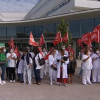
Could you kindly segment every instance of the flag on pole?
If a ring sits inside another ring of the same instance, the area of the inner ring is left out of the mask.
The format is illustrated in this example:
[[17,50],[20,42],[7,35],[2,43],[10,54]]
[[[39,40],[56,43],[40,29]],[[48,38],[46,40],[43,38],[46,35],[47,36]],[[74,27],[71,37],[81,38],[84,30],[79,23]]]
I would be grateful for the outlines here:
[[47,60],[48,59],[50,54],[51,54],[52,49],[53,50],[53,46],[45,57],[44,59]]
[[29,44],[34,46],[38,46],[38,45],[34,40],[32,33],[33,32],[30,33]]
[[62,42],[62,40],[61,33],[59,31],[56,35],[55,39],[52,43],[55,45],[61,42]]
[[91,35],[91,42],[95,41],[95,42],[99,43],[99,31],[94,31],[96,32],[92,32]]
[[14,52],[19,58],[20,54],[17,47],[16,47],[14,51]]
[[14,46],[13,36],[12,38],[8,43],[10,47],[10,48],[14,49],[15,45]]
[[43,34],[42,34],[39,42],[39,46],[42,46],[45,42]]
[[62,36],[62,42],[65,42],[65,44],[68,40],[68,34],[67,32],[63,38]]

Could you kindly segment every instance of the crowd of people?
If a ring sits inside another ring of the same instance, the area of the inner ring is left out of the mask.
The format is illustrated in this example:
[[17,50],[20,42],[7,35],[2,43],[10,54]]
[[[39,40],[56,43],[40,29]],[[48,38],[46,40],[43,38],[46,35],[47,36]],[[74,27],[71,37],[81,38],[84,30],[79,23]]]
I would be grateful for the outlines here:
[[[48,76],[48,72],[49,73],[50,83],[50,85],[53,85],[54,81],[56,82],[54,83],[60,86],[67,86],[67,84],[73,84],[73,77],[77,66],[77,62],[75,58],[75,53],[73,49],[72,50],[71,45],[68,45],[68,47],[66,50],[65,46],[62,46],[62,47],[59,51],[55,48],[53,48],[49,55],[48,59],[44,60],[43,56],[44,57],[48,54],[45,48],[46,47],[42,47],[42,55],[38,47],[34,47],[32,52],[29,47],[24,48],[19,50],[20,56],[18,57],[12,48],[10,48],[8,53],[6,53],[6,48],[1,48],[0,51],[0,64],[2,72],[0,80],[0,83],[1,85],[6,84],[5,77],[5,76],[9,78],[9,82],[11,83],[16,81],[23,83],[24,85],[28,83],[28,85],[31,85],[32,83],[32,78],[36,79],[35,80],[35,84],[40,85],[41,85],[41,81],[43,80],[44,76]],[[100,59],[99,49],[97,48],[95,52],[91,52],[93,51],[87,47],[84,50],[82,57],[82,64],[80,72],[80,77],[82,74],[82,82],[84,85],[91,84],[93,83],[90,80],[91,75],[92,75],[93,75],[93,82],[100,82],[100,69],[99,65]],[[93,73],[91,74],[91,71],[93,68]]]

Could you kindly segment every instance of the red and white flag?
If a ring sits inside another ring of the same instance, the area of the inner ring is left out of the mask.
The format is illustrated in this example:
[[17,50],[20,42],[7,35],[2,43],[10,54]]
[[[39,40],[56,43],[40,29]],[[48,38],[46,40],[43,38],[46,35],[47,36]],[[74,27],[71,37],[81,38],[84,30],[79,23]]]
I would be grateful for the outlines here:
[[98,30],[100,34],[100,25],[99,25],[97,26],[93,29],[93,32],[98,32]]
[[8,43],[10,47],[10,48],[14,49],[15,45],[14,44],[13,37]]
[[48,59],[50,54],[52,53],[50,52],[54,49],[52,48],[51,48],[47,55],[46,55],[44,59],[47,60]]
[[17,47],[16,47],[14,51],[14,52],[19,58],[20,54]]
[[65,44],[68,40],[68,34],[67,32],[63,38],[62,36],[62,42],[65,42]]
[[34,46],[38,46],[38,45],[34,40],[32,33],[30,33],[29,44]]
[[43,34],[42,34],[39,42],[39,46],[42,46],[45,42]]
[[95,42],[99,43],[99,31],[94,31],[96,32],[91,33],[91,42],[95,41]]
[[62,42],[62,40],[61,33],[59,31],[56,35],[55,39],[52,43],[55,45],[61,42]]

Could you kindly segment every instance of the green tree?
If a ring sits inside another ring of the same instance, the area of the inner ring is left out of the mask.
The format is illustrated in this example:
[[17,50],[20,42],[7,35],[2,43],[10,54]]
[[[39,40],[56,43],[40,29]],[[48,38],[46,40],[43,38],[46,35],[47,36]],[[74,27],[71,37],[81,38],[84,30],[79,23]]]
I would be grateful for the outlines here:
[[[72,36],[69,30],[69,23],[67,21],[67,24],[64,18],[62,18],[60,25],[59,23],[56,30],[61,32],[61,35],[63,38],[67,31],[68,35],[68,39],[67,43],[62,42],[64,43],[63,44],[67,47],[69,43],[70,45],[72,38]],[[59,45],[61,46],[61,42]]]

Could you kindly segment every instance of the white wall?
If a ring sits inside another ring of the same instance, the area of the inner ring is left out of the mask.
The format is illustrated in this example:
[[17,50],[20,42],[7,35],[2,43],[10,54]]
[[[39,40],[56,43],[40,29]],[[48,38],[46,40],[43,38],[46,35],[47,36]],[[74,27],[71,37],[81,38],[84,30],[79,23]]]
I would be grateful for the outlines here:
[[3,21],[10,21],[23,20],[23,19],[27,13],[1,13],[0,19]]

